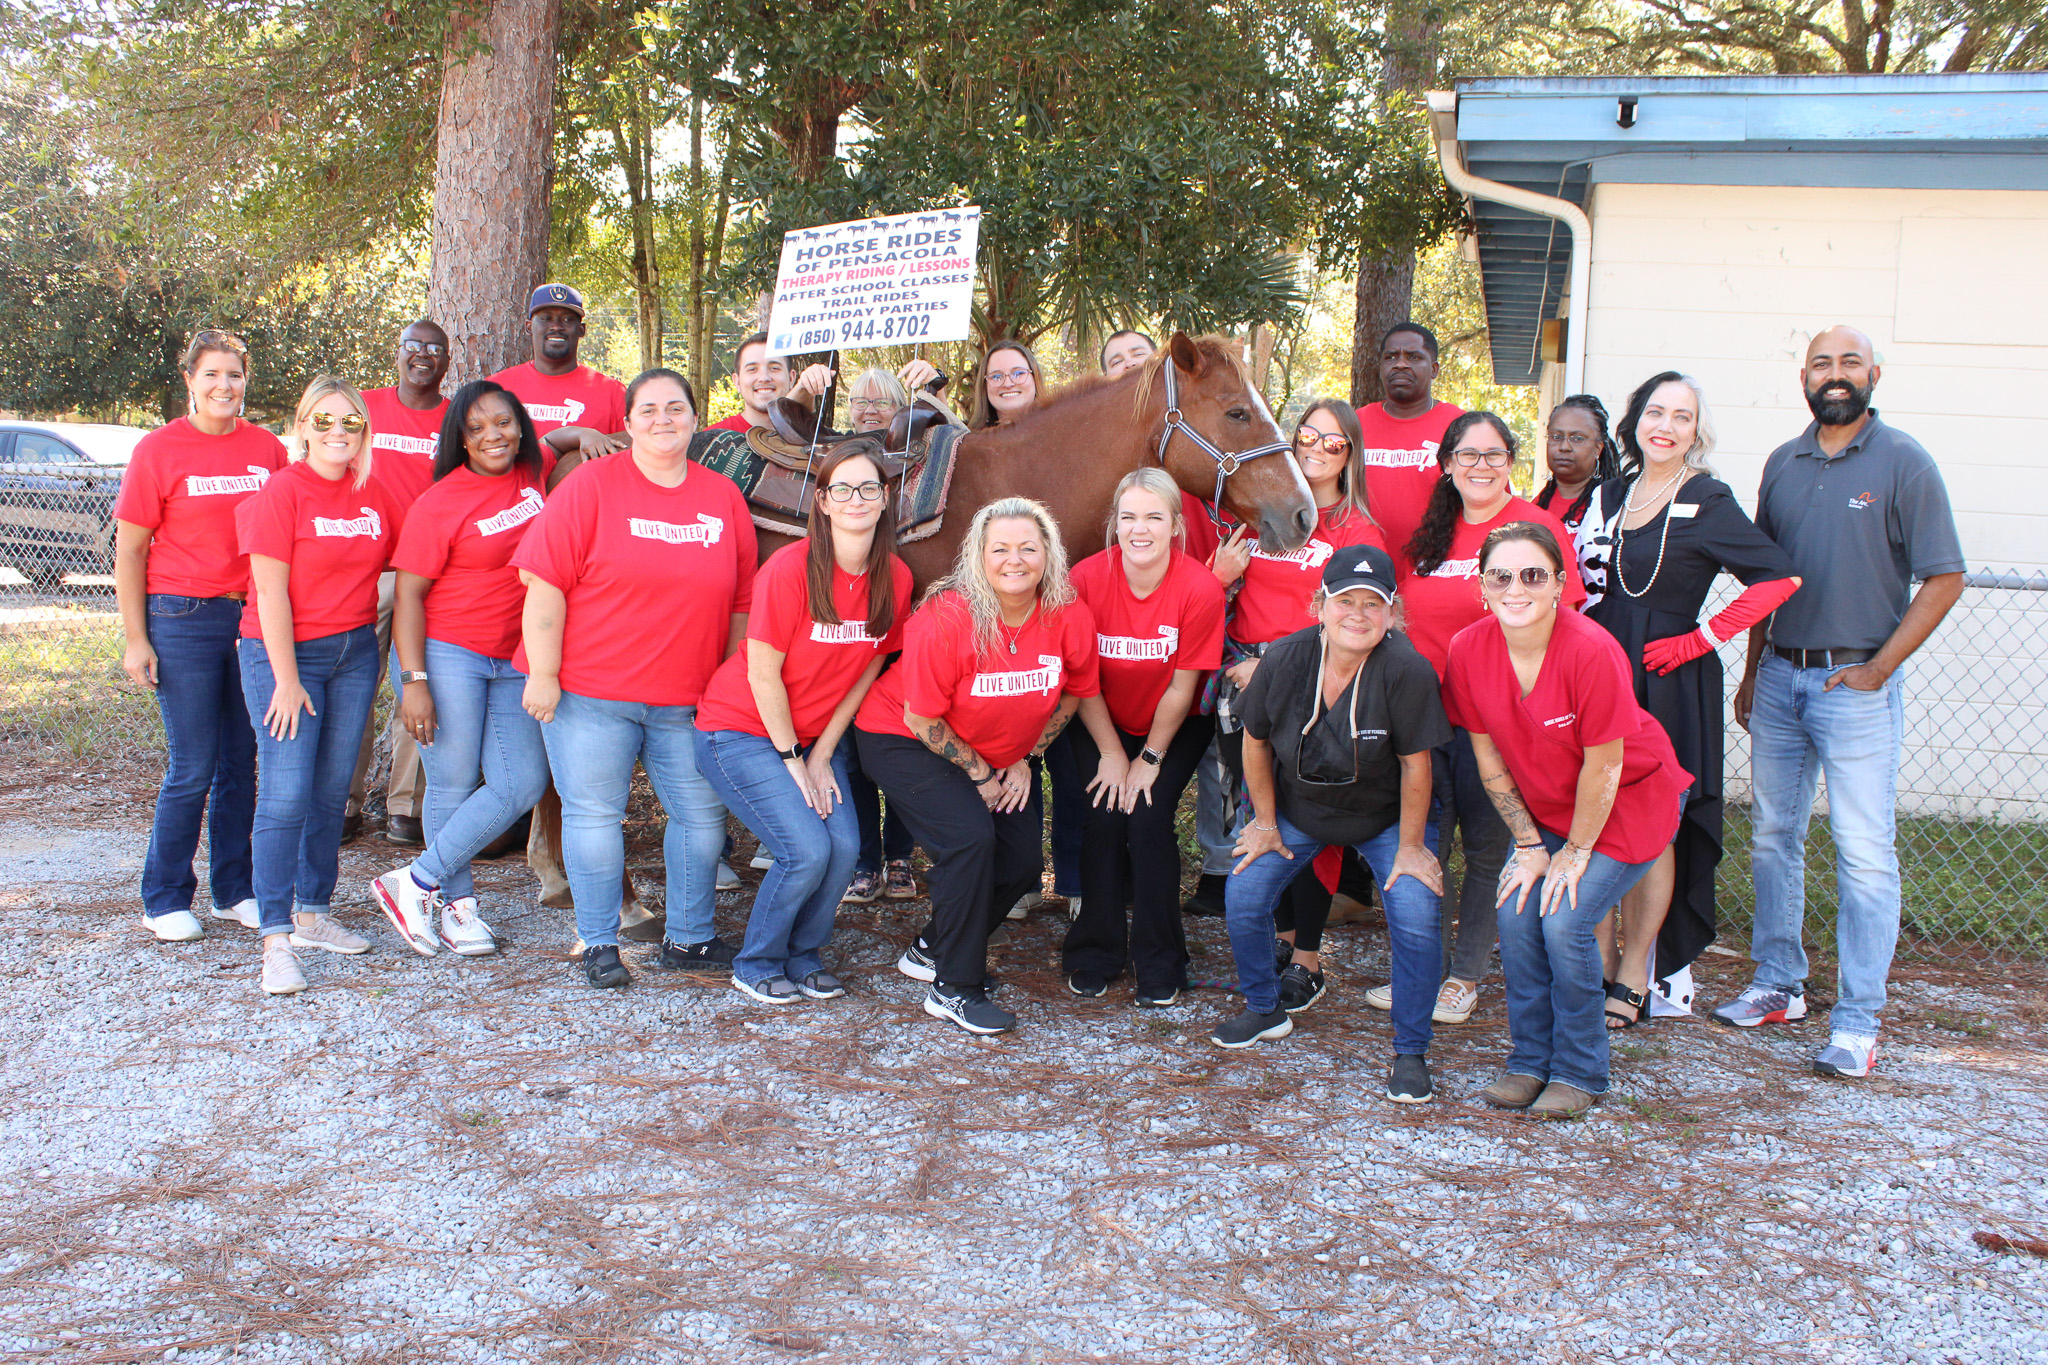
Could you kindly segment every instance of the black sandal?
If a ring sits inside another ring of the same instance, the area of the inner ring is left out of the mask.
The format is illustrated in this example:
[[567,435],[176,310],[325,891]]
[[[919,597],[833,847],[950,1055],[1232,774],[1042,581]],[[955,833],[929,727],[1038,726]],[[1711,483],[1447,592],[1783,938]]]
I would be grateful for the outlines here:
[[[1649,999],[1648,993],[1634,991],[1621,983],[1613,981],[1605,981],[1602,986],[1609,1003],[1604,1012],[1610,1031],[1622,1031],[1642,1023],[1647,1023]],[[1636,1011],[1634,1017],[1624,1016],[1613,1008],[1613,1002],[1624,1003]]]

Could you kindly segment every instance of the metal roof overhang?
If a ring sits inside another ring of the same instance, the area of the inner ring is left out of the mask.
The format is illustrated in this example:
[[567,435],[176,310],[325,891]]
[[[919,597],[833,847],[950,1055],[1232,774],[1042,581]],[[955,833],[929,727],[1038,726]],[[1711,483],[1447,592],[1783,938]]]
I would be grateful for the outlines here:
[[[2048,190],[2048,72],[1919,76],[1479,78],[1456,82],[1458,151],[1472,174],[1586,206],[1595,183]],[[1557,220],[1477,199],[1472,204],[1496,382],[1533,385],[1541,375],[1540,337],[1543,321],[1559,316],[1569,271],[1570,232]],[[1623,100],[1632,100],[1632,127],[1622,128]]]

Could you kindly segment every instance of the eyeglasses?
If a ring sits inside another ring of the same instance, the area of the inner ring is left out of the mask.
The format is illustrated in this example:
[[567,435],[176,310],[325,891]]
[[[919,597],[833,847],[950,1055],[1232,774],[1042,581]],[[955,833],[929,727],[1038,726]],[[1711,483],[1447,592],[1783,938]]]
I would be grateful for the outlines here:
[[1581,433],[1566,433],[1553,431],[1548,434],[1547,440],[1550,445],[1566,445],[1576,448],[1597,444],[1597,438]]
[[1485,587],[1496,592],[1504,591],[1518,578],[1524,586],[1533,589],[1541,589],[1556,579],[1562,579],[1563,573],[1539,566],[1525,566],[1517,572],[1498,568],[1482,569],[1480,576]]
[[899,405],[889,398],[862,398],[856,397],[850,400],[850,408],[856,412],[879,412],[892,411]]
[[1324,452],[1331,455],[1343,455],[1349,448],[1349,440],[1340,434],[1326,433],[1309,426],[1302,426],[1297,431],[1294,439],[1296,445],[1304,449],[1310,449],[1319,445]]
[[400,340],[400,349],[405,354],[424,354],[437,357],[444,356],[448,353],[448,348],[444,343],[426,342],[408,338]]
[[1506,468],[1513,464],[1514,456],[1506,450],[1500,448],[1484,449],[1462,449],[1454,451],[1451,458],[1460,466],[1466,468],[1474,468],[1483,462],[1490,468]]
[[314,431],[321,433],[327,433],[338,423],[344,433],[353,435],[361,433],[368,425],[367,420],[360,414],[350,413],[339,416],[325,412],[317,412],[310,415],[307,421]]
[[987,377],[991,384],[1019,384],[1032,374],[1028,367],[1020,367],[1009,371],[990,371]]
[[850,502],[857,496],[864,502],[880,501],[884,493],[884,484],[873,480],[855,484],[837,482],[827,485],[825,492],[832,502],[844,504]]

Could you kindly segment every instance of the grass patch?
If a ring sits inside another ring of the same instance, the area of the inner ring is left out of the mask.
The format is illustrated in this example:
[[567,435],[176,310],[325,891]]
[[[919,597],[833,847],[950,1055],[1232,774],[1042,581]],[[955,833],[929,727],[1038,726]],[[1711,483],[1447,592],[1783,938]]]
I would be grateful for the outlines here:
[[124,637],[118,617],[81,613],[62,620],[26,623],[0,632],[0,740],[13,752],[43,750],[53,758],[126,757],[143,752],[162,752],[164,741],[159,713],[152,693],[130,682],[121,672]]
[[1998,1030],[1996,1023],[1988,1019],[1952,1011],[1934,1011],[1925,1016],[1927,1024],[1935,1028],[1946,1031],[1960,1033],[1973,1038],[1989,1040],[1997,1038]]

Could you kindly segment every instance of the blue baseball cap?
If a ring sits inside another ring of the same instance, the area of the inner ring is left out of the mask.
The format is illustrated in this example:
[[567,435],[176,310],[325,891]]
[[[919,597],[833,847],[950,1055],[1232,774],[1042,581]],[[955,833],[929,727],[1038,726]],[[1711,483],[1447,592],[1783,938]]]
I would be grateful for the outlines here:
[[556,307],[571,310],[580,317],[584,316],[586,311],[583,297],[577,289],[565,283],[549,282],[535,289],[530,297],[527,316],[531,318],[539,310],[546,307]]

